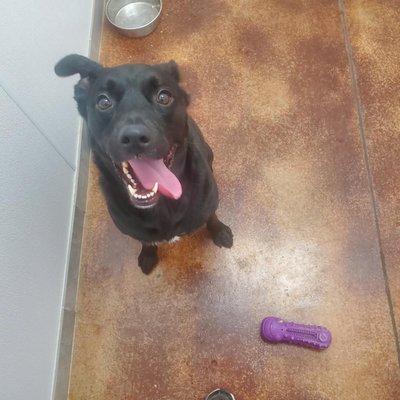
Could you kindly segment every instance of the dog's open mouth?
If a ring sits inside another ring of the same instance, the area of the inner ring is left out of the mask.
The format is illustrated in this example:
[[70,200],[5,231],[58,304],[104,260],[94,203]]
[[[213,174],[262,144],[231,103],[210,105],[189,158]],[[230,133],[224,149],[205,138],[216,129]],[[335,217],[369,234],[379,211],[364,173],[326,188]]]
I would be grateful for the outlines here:
[[131,201],[134,206],[138,208],[150,208],[154,206],[162,195],[169,198],[175,199],[179,199],[182,193],[182,188],[180,183],[176,176],[172,173],[171,169],[174,159],[176,146],[172,146],[169,151],[166,157],[162,159],[154,159],[143,157],[136,157],[121,163],[117,168],[128,193]]

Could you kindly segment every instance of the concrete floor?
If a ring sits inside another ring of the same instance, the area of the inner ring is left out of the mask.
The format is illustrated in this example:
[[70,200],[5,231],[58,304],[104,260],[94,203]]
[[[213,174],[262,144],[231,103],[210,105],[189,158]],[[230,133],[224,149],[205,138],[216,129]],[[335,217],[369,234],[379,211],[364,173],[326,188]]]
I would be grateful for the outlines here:
[[[154,34],[142,40],[127,39],[105,26],[102,47],[102,62],[108,66],[131,62],[157,63],[173,58],[181,65],[184,85],[192,97],[191,113],[215,151],[215,172],[221,191],[220,217],[234,229],[235,243],[233,250],[216,249],[203,230],[161,250],[161,265],[148,277],[137,268],[138,243],[120,233],[112,223],[97,184],[98,172],[91,167],[78,303],[70,393],[70,400],[106,399],[111,400],[198,400],[216,387],[227,387],[239,400],[400,399],[399,346],[396,328],[400,326],[400,206],[399,145],[400,98],[398,65],[400,60],[400,8],[397,1],[352,0],[338,3],[332,0],[166,0],[162,23]],[[261,318],[272,314],[295,320],[323,324],[331,329],[334,341],[328,351],[318,352],[291,346],[265,344],[258,335]]]

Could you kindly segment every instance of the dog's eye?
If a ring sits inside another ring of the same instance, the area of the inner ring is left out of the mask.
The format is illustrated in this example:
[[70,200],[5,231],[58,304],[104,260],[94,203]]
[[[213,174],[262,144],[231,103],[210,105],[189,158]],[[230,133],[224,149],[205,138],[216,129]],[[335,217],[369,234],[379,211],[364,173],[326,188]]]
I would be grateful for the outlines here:
[[172,94],[168,91],[164,89],[160,91],[159,91],[156,97],[156,101],[161,105],[166,106],[172,103],[173,99],[173,98]]
[[103,94],[101,95],[99,95],[97,99],[97,107],[101,110],[105,110],[109,109],[112,105],[112,101],[111,100],[107,95]]

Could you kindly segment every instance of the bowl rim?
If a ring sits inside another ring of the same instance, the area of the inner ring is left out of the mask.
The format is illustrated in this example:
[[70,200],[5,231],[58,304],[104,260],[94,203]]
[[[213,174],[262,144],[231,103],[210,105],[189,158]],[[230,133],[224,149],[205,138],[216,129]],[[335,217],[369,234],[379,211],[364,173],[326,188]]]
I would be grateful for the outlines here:
[[160,8],[157,14],[154,18],[144,25],[138,26],[139,27],[129,28],[123,27],[113,22],[109,14],[109,7],[110,3],[115,0],[107,0],[107,2],[105,8],[105,13],[108,21],[114,26],[120,29],[130,31],[135,31],[144,28],[148,27],[150,25],[159,18],[163,9],[163,2],[162,0],[158,0],[160,3]]

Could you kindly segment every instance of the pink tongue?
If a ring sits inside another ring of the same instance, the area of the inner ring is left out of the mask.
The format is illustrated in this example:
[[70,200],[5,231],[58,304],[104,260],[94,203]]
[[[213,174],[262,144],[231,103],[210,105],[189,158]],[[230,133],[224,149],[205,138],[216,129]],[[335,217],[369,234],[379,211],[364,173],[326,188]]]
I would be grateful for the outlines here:
[[162,159],[154,160],[156,159],[143,158],[130,160],[129,163],[140,182],[146,190],[151,190],[156,182],[158,182],[159,192],[165,196],[175,199],[180,199],[182,192],[182,188],[180,183],[176,176],[166,167]]

